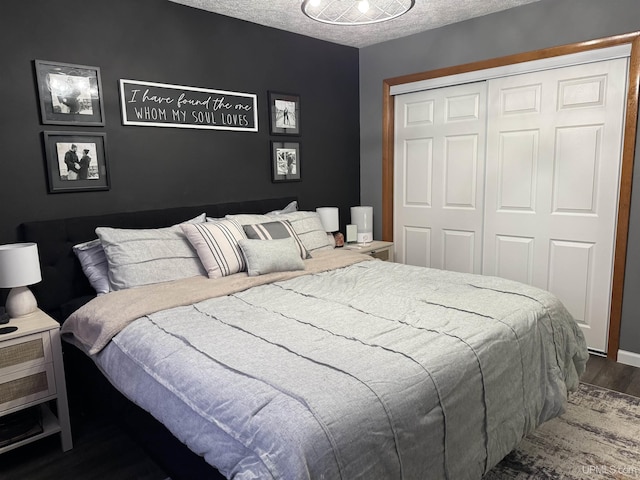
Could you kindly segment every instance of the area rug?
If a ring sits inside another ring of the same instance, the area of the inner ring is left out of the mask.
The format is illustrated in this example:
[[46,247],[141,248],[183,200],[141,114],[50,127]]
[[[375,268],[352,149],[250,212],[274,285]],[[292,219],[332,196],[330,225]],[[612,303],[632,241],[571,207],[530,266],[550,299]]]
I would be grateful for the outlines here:
[[521,444],[486,475],[482,480],[531,479],[591,480],[597,479],[640,480],[640,398],[635,397],[581,382],[578,390],[570,395],[566,412],[560,417],[550,420],[526,437]]

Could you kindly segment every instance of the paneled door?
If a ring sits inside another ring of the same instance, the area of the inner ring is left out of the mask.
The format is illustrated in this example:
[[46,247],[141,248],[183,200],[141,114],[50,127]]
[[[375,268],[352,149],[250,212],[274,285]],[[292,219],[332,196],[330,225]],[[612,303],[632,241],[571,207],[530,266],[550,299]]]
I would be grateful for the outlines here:
[[488,86],[489,119],[487,137],[486,186],[484,228],[483,273],[509,278],[546,289],[557,295],[581,326],[591,349],[605,351],[607,343],[620,176],[622,139],[626,86],[627,59],[617,59],[490,80]]
[[396,260],[403,263],[470,273],[482,273],[482,234],[484,195],[484,167],[486,108],[486,82],[479,82],[465,85],[406,94],[396,97],[395,123],[394,200],[394,235]]

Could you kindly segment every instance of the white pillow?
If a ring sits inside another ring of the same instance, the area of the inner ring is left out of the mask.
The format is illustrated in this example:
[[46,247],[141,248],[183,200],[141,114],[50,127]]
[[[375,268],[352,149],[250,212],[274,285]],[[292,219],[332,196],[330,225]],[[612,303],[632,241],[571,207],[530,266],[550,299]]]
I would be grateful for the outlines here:
[[302,211],[278,215],[277,220],[288,220],[300,238],[306,249],[313,255],[313,253],[321,250],[334,249],[334,244],[329,239],[317,212]]
[[247,225],[264,223],[276,220],[275,216],[269,216],[265,214],[232,214],[224,216],[226,219],[235,221],[242,226]]
[[200,260],[210,278],[218,278],[246,270],[246,263],[238,244],[239,240],[247,238],[242,226],[232,220],[223,220],[216,222],[208,222],[197,224],[181,224],[182,230],[191,244],[195,249]]
[[275,210],[268,213],[267,215],[276,215],[298,211],[298,207],[297,200],[296,202],[295,200],[291,202],[281,210]]
[[246,261],[248,276],[256,276],[274,272],[304,270],[305,266],[295,241],[294,237],[286,237],[286,238],[270,240],[248,239],[243,239],[239,240],[239,244]]

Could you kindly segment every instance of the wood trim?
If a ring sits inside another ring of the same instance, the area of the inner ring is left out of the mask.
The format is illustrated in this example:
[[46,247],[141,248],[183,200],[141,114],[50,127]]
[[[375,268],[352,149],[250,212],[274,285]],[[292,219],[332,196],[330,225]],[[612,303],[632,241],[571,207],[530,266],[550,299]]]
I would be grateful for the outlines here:
[[621,181],[620,185],[617,228],[614,261],[612,290],[607,357],[612,360],[617,360],[617,355],[619,350],[624,282],[630,213],[630,207],[633,173],[633,168],[636,146],[636,140],[640,78],[640,31],[632,42],[632,47],[629,68],[628,88],[622,158]]
[[394,121],[395,99],[390,93],[391,84],[384,80],[383,85],[383,138],[382,187],[382,239],[385,241],[393,241],[393,197],[394,165],[393,161],[394,153]]
[[636,135],[640,78],[640,31],[572,44],[553,47],[491,59],[390,78],[383,81],[382,184],[382,236],[384,241],[393,241],[394,127],[394,99],[389,92],[392,86],[503,66],[620,45],[627,44],[632,45],[629,67],[629,78],[623,146],[621,178],[614,263],[607,355],[609,359],[616,360],[619,347],[622,306],[630,209],[633,167],[636,145]]

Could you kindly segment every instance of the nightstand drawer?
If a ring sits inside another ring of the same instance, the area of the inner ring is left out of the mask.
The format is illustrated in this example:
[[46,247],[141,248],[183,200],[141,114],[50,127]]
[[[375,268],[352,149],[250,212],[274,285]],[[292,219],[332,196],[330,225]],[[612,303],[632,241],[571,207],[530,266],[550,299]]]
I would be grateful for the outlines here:
[[390,249],[388,248],[383,248],[385,249],[376,250],[369,252],[369,256],[385,261],[390,261]]
[[20,370],[0,377],[0,414],[16,406],[22,405],[55,395],[56,391],[54,369],[52,363],[49,363]]
[[13,339],[2,343],[0,350],[0,377],[9,373],[43,364],[52,362],[52,357],[49,332],[43,332],[38,334],[29,335]]

